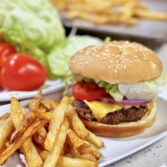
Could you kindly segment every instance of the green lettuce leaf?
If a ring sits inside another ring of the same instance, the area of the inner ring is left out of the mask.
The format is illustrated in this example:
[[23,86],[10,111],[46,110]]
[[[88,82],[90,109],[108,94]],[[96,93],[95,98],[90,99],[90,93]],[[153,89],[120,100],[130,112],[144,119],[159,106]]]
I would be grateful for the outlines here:
[[53,5],[46,0],[0,0],[0,32],[5,39],[7,41],[13,44],[17,49],[19,51],[29,54],[37,59],[42,63],[47,66],[47,60],[46,58],[49,52],[56,46],[63,44],[66,39],[65,36],[64,29],[61,23],[58,13]]
[[66,76],[69,72],[68,63],[70,58],[74,53],[83,48],[90,45],[97,44],[101,43],[101,40],[97,38],[88,36],[70,36],[64,44],[60,47],[55,47],[54,50],[50,53],[48,57],[48,61],[52,77],[54,78],[58,77],[62,77]]
[[122,101],[123,97],[123,96],[120,92],[118,88],[118,84],[110,84],[106,82],[100,81],[97,83],[99,86],[100,87],[106,88],[105,89],[107,92],[108,93],[114,98],[114,100],[118,101]]
[[101,87],[105,88],[106,91],[117,101],[122,101],[122,100],[124,96],[128,99],[139,100],[150,100],[157,96],[157,94],[163,92],[161,91],[167,90],[167,75],[164,73],[163,72],[160,76],[154,79],[138,83],[130,84],[111,84],[101,81],[97,82],[100,88]]
[[143,82],[132,84],[119,84],[118,87],[120,92],[129,99],[150,100],[154,98],[157,94],[162,92],[163,91],[167,89],[167,78],[166,74],[162,73],[158,78]]

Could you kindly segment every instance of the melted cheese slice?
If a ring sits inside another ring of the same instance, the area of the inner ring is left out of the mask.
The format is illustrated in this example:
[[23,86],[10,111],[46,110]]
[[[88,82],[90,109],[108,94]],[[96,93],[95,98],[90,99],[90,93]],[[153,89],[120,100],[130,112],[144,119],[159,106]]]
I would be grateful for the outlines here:
[[[125,106],[124,106],[116,104],[110,104],[99,101],[90,101],[92,102],[84,100],[84,102],[88,105],[92,112],[95,118],[99,121],[103,118],[109,113],[114,112],[123,108],[125,108]],[[127,107],[129,106],[126,106],[126,108]]]
[[[99,101],[88,101],[84,100],[84,102],[88,105],[92,112],[95,118],[99,121],[103,118],[109,113],[111,113],[119,110],[124,108],[126,109],[132,107],[131,105],[110,104]],[[152,107],[153,107],[154,101],[152,101],[146,105],[148,111],[151,111]],[[136,105],[137,108],[137,106],[140,107],[140,105]]]

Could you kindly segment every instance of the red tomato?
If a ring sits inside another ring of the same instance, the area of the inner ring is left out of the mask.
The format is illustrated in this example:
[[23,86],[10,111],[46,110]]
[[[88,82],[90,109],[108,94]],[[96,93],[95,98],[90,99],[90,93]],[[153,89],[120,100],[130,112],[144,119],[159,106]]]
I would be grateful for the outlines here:
[[7,58],[13,56],[14,53],[15,55],[16,51],[13,46],[7,43],[3,43],[1,44],[0,45],[0,67],[1,69],[3,65]]
[[73,85],[72,89],[72,93],[75,98],[81,100],[93,100],[98,99],[104,96],[105,94],[106,96],[106,92],[104,88],[101,88],[96,85],[98,84],[92,83],[77,83]]
[[41,86],[47,78],[47,74],[46,70],[43,65],[42,65],[34,59],[31,57],[24,54],[18,53],[19,54],[15,54],[13,57],[9,57],[5,62],[1,70],[0,77],[2,87],[6,89],[13,90],[25,90],[30,91],[28,90],[33,90]]

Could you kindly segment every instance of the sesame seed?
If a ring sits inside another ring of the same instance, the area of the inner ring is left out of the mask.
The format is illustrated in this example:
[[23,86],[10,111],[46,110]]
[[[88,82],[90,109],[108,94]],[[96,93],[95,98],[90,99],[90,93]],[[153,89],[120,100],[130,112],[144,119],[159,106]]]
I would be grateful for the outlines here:
[[143,60],[147,60],[147,58],[144,54]]
[[123,69],[126,69],[126,66],[124,66]]
[[156,64],[153,62],[151,62],[152,68],[155,69],[156,68]]

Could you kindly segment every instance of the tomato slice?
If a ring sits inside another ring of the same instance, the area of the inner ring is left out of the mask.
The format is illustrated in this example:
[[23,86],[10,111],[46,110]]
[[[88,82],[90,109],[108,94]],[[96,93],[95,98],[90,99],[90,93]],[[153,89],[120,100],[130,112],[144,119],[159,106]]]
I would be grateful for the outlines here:
[[0,46],[0,67],[1,69],[8,57],[12,57],[16,52],[15,48],[10,44],[6,43],[1,43]]
[[93,100],[98,99],[106,95],[106,92],[104,88],[102,88],[98,87],[98,85],[94,83],[77,83],[73,85],[72,88],[72,93],[75,98],[81,100]]

